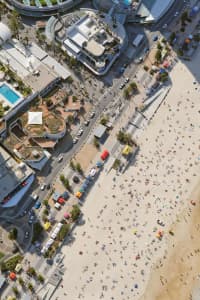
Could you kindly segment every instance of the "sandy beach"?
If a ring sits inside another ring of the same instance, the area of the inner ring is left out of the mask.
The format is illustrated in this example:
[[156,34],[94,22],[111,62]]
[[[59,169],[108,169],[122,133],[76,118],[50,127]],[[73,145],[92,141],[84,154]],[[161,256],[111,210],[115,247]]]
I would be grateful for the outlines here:
[[[83,299],[92,300],[99,299],[126,300],[130,299],[153,300],[189,299],[190,289],[197,277],[200,255],[198,248],[200,244],[195,237],[199,228],[197,217],[199,210],[199,192],[197,188],[200,178],[199,174],[200,116],[200,89],[191,73],[180,61],[174,68],[170,75],[172,82],[171,90],[149,125],[138,137],[137,141],[140,146],[140,151],[134,164],[129,167],[125,174],[117,176],[114,170],[107,174],[104,169],[97,182],[89,194],[83,208],[85,224],[77,227],[73,234],[75,239],[73,243],[64,246],[62,250],[65,255],[64,264],[66,269],[62,284],[57,290],[52,299]],[[189,65],[194,73],[198,73],[198,66],[200,59],[200,52]],[[169,234],[169,228],[173,231],[174,235]],[[191,200],[195,201],[196,206],[191,204]],[[163,236],[158,238],[159,231]]]

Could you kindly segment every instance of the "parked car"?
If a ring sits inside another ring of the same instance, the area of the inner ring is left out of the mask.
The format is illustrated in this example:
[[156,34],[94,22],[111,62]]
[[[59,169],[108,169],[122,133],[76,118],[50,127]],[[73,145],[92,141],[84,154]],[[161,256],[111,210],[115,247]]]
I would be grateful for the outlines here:
[[73,144],[76,144],[78,141],[78,137],[75,137],[73,140]]
[[125,83],[128,83],[130,79],[128,77],[126,78],[125,79]]
[[158,36],[156,36],[158,35],[154,36],[152,40],[154,41],[154,42],[158,40]]
[[58,203],[62,205],[63,203],[64,205],[65,201],[63,198],[59,198],[57,201]]
[[32,197],[35,202],[38,198],[38,195],[36,194],[32,194]]
[[63,156],[61,155],[59,155],[58,158],[58,162],[61,162],[63,160]]
[[40,187],[41,190],[43,191],[45,189],[46,185],[44,184],[43,183]]
[[48,183],[46,187],[47,189],[48,191],[51,187],[50,183],[49,185]]
[[95,115],[95,111],[93,111],[90,113],[90,117],[93,118]]
[[41,205],[41,202],[39,201],[37,201],[34,206],[35,209],[39,209]]
[[26,240],[29,236],[29,232],[27,230],[25,233],[25,238]]
[[84,123],[85,126],[88,126],[90,121],[89,120],[85,120]]
[[59,210],[61,207],[61,206],[58,202],[56,203],[55,203],[54,207]]

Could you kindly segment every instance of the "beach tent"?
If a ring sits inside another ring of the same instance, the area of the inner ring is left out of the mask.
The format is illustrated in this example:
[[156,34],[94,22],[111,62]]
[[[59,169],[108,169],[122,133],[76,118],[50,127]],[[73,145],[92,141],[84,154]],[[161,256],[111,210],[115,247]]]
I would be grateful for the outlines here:
[[101,155],[101,159],[103,160],[107,160],[105,159],[109,156],[109,152],[106,150],[104,150]]

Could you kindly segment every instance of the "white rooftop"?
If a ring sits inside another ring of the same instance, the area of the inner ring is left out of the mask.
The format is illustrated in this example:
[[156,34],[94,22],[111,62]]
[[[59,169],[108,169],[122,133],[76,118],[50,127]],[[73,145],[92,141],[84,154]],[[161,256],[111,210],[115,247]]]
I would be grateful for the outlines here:
[[28,112],[28,124],[31,125],[42,125],[43,121],[42,120],[42,112]]

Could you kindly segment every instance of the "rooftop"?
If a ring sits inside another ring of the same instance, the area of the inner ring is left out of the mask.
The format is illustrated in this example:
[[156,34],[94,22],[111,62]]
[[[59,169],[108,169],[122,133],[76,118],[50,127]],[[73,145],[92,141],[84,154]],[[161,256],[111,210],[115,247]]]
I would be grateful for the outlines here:
[[29,176],[34,172],[28,167],[28,166],[23,163],[18,162],[5,151],[3,147],[0,146],[0,187],[1,185],[0,194],[0,202],[21,183]]

